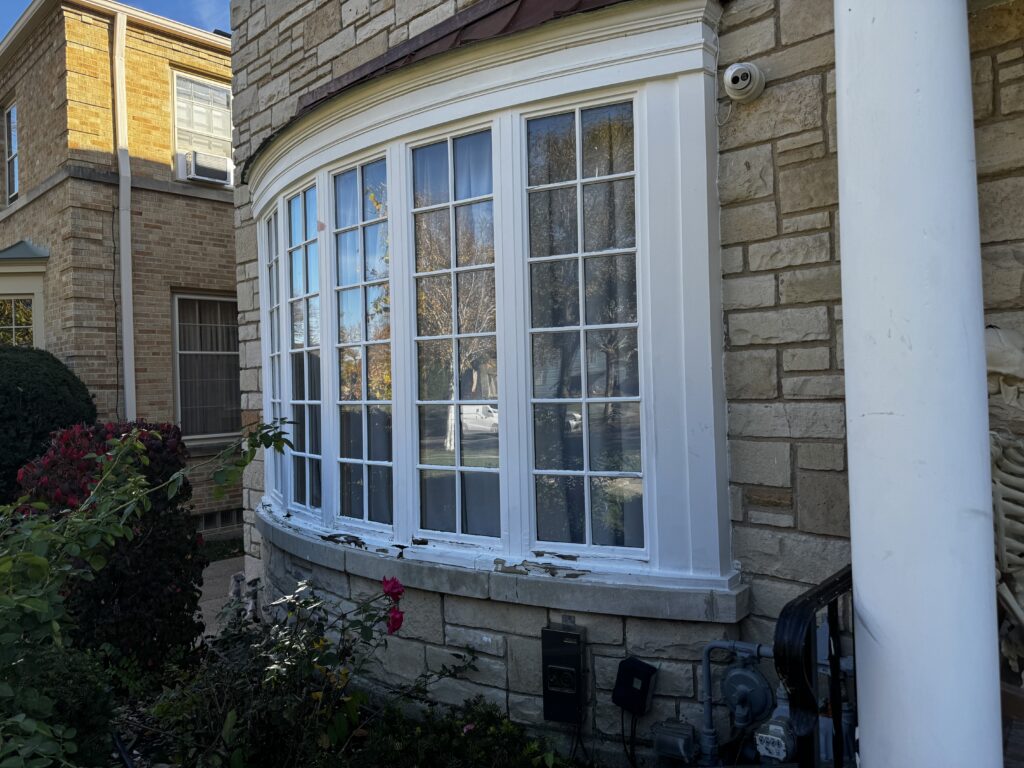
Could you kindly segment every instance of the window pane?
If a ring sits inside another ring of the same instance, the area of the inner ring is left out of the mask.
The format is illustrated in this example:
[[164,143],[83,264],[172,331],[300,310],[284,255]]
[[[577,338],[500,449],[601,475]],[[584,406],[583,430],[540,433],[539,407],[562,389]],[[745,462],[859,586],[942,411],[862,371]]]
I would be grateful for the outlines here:
[[358,464],[340,463],[341,501],[341,515],[349,518],[362,519],[364,514],[363,505],[363,465]]
[[[9,326],[13,325],[13,299],[0,299],[0,325]],[[179,312],[184,316],[185,309],[193,303],[184,300],[179,303]]]
[[293,499],[296,503],[304,505],[306,502],[306,460],[301,457],[293,457],[293,475],[292,479]]
[[12,105],[7,112],[6,128],[7,138],[8,156],[16,154],[19,146],[18,133],[17,105]]
[[315,293],[319,291],[319,272],[318,249],[317,243],[313,242],[306,246],[306,267],[307,293]]
[[499,475],[495,473],[462,472],[462,532],[466,534],[495,537],[500,536],[500,498]]
[[635,207],[634,182],[632,178],[614,181],[591,184],[584,187],[584,208],[585,250],[589,252],[622,248],[633,248],[635,244]]
[[454,406],[437,405],[419,406],[419,423],[420,463],[425,464],[447,466],[454,465],[455,434],[454,415]]
[[302,201],[301,195],[297,195],[289,199],[289,246],[293,247],[304,241],[303,234]]
[[497,360],[496,341],[495,337],[473,337],[459,339],[459,390],[460,398],[466,400],[497,399],[498,395]]
[[489,129],[477,133],[453,139],[455,187],[455,198],[459,200],[491,194],[493,190],[491,160],[491,135]]
[[392,468],[385,466],[372,465],[367,467],[369,479],[368,517],[370,521],[383,524],[393,524],[393,491]]
[[577,208],[576,187],[572,187],[530,193],[529,204],[530,256],[537,257],[573,253],[577,252]]
[[449,273],[417,279],[417,325],[419,336],[438,336],[450,334],[452,330],[452,309],[451,277]]
[[496,326],[495,287],[494,269],[483,269],[457,273],[459,333],[478,333],[493,332]]
[[390,400],[392,396],[391,377],[391,364],[390,345],[386,344],[370,345],[366,347],[367,369],[367,400]]
[[636,403],[619,403],[589,403],[587,407],[589,423],[590,466],[593,471],[626,471],[639,472],[641,467],[640,422],[640,405]]
[[340,406],[340,457],[350,459],[363,459],[362,406],[347,406]]
[[305,387],[304,356],[302,353],[294,353],[291,355],[292,361],[292,400],[305,400]]
[[340,400],[358,400],[362,399],[361,347],[345,347],[339,350],[339,370]]
[[386,222],[373,225],[363,228],[364,238],[364,257],[365,261],[364,280],[370,280],[385,279],[389,273],[389,253],[388,226]]
[[455,472],[438,470],[420,470],[420,479],[421,527],[428,530],[455,532],[456,512]]
[[305,294],[305,280],[304,276],[305,272],[304,257],[303,250],[299,249],[290,254],[291,266],[291,297],[297,297]]
[[637,315],[635,257],[630,254],[623,255],[592,257],[585,260],[586,306],[586,317],[589,324],[607,324],[636,322]]
[[460,206],[455,209],[457,266],[494,263],[493,205],[492,200],[468,205]]
[[579,324],[578,265],[577,259],[533,263],[531,267],[531,318],[533,327],[540,328],[574,325]]
[[293,408],[292,442],[296,451],[306,453],[307,449],[306,410],[305,406],[299,405],[295,405]]
[[582,406],[578,404],[534,404],[534,415],[535,468],[540,469],[565,470],[583,470],[583,429]]
[[10,346],[14,344],[14,333],[12,329],[8,328],[0,328],[0,346]]
[[316,454],[320,454],[322,449],[321,442],[321,410],[319,405],[311,405],[307,407],[308,425],[307,431],[309,442],[309,453]]
[[369,221],[387,216],[387,194],[386,161],[382,159],[362,167],[363,181],[363,221]]
[[305,315],[304,310],[305,306],[303,301],[299,300],[291,303],[291,312],[292,348],[300,348],[304,345],[305,339]]
[[449,198],[448,191],[448,153],[447,142],[443,141],[413,150],[414,196],[413,206],[417,208],[447,202]]
[[575,119],[573,112],[528,121],[528,183],[532,186],[576,179],[576,152]]
[[535,480],[537,521],[537,540],[583,544],[586,539],[584,478],[579,476],[537,476]]
[[374,461],[392,461],[392,411],[390,406],[369,406],[367,410],[367,425],[368,459]]
[[307,300],[308,334],[308,346],[312,347],[316,347],[320,345],[320,298],[316,296]]
[[428,272],[449,268],[451,264],[450,218],[448,209],[441,209],[425,213],[414,215],[415,229],[416,267],[417,272]]
[[390,338],[390,305],[389,290],[386,284],[366,286],[366,324],[368,340],[384,340]]
[[582,110],[583,176],[588,177],[608,175],[632,171],[634,167],[633,157],[634,151],[632,104],[628,102],[620,104],[605,106]]
[[355,288],[341,291],[338,294],[339,320],[339,341],[343,343],[360,341],[362,337],[362,312],[361,289]]
[[636,331],[631,329],[602,331],[587,331],[587,374],[589,395],[595,397],[626,397],[639,396],[638,352]]
[[461,454],[462,464],[466,466],[487,467],[497,468],[499,464],[499,422],[497,406],[483,404],[479,405],[464,405],[460,407],[461,421]]
[[581,396],[580,336],[578,332],[560,332],[556,333],[542,333],[533,335],[533,360],[534,398],[575,398]]
[[418,342],[419,400],[449,400],[453,398],[453,372],[452,341],[448,339]]
[[304,196],[305,220],[305,240],[315,238],[318,229],[317,224],[317,194],[315,186],[305,191]]
[[306,399],[313,401],[320,401],[320,382],[321,376],[320,355],[318,350],[314,350],[307,353],[307,364],[308,396]]
[[359,196],[357,186],[357,174],[355,170],[351,170],[334,177],[335,185],[336,228],[342,228],[353,226],[359,222]]
[[359,233],[357,229],[337,235],[338,281],[340,286],[353,285],[360,281]]
[[644,547],[642,480],[638,478],[606,478],[596,477],[591,479],[591,512],[593,543],[597,545],[636,547]]

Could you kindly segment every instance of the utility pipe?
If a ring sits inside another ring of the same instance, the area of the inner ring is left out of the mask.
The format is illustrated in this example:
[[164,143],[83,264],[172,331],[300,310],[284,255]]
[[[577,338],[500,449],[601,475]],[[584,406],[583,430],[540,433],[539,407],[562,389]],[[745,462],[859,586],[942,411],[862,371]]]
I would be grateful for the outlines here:
[[997,768],[1002,767],[993,529],[978,209],[966,0],[835,0],[841,257],[860,759],[863,768],[934,766]]
[[118,190],[118,248],[120,279],[124,412],[126,420],[133,421],[137,418],[134,335],[133,266],[131,226],[131,195],[132,185],[128,139],[127,99],[126,92],[125,59],[127,17],[125,13],[119,12],[115,14],[113,60],[115,129],[119,183]]

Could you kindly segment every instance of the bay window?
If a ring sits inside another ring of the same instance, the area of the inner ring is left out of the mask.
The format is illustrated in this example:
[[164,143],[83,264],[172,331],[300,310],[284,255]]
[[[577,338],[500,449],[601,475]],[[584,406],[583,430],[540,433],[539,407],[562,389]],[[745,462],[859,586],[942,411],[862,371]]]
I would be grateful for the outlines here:
[[391,80],[364,85],[360,95],[307,117],[255,167],[253,209],[259,218],[265,415],[288,420],[293,449],[267,465],[267,510],[322,535],[340,532],[379,552],[482,568],[510,562],[539,562],[631,579],[673,579],[676,584],[733,585],[725,456],[714,134],[714,60],[702,11],[670,13],[657,6],[626,4],[618,11],[631,33],[609,47],[609,24],[581,17],[570,45],[545,28],[534,33],[533,59],[505,61],[512,43],[494,43],[476,68],[436,62]]

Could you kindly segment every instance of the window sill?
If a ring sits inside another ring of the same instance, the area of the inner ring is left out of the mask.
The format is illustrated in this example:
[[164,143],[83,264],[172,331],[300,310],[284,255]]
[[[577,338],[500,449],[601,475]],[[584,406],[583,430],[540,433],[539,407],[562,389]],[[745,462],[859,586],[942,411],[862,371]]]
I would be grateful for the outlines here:
[[667,620],[736,623],[749,613],[749,587],[741,584],[725,586],[718,583],[700,586],[693,577],[687,579],[607,573],[599,574],[562,568],[534,573],[508,572],[513,570],[490,559],[485,565],[478,557],[473,567],[417,559],[412,547],[370,552],[361,541],[335,533],[330,541],[312,528],[296,524],[272,512],[266,503],[257,510],[254,523],[264,540],[289,554],[325,568],[376,580],[388,576],[397,577],[408,587],[433,592],[569,611],[591,612],[632,617]]

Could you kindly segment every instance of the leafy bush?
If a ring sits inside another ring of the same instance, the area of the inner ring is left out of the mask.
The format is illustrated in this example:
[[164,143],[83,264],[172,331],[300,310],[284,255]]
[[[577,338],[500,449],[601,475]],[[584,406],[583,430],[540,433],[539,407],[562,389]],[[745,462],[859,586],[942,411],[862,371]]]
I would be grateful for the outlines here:
[[7,347],[0,347],[0,434],[4,438],[0,443],[0,503],[12,500],[16,491],[16,475],[18,468],[45,451],[51,432],[74,424],[94,422],[96,418],[95,406],[86,387],[67,367],[51,354],[42,350]]
[[108,442],[133,433],[145,451],[141,463],[141,475],[150,488],[161,488],[150,493],[148,505],[132,522],[132,537],[118,540],[105,556],[107,563],[90,581],[79,581],[69,595],[68,607],[75,620],[74,639],[84,647],[106,650],[118,665],[145,675],[158,671],[169,658],[179,658],[190,652],[204,627],[197,617],[205,559],[201,553],[188,505],[192,490],[187,478],[176,484],[173,496],[164,486],[185,469],[188,456],[179,428],[173,425],[140,423],[73,426],[56,434],[48,451],[19,472],[19,481],[28,499],[47,504],[47,514],[61,514],[61,509],[77,507],[88,498],[99,478],[99,458]]

